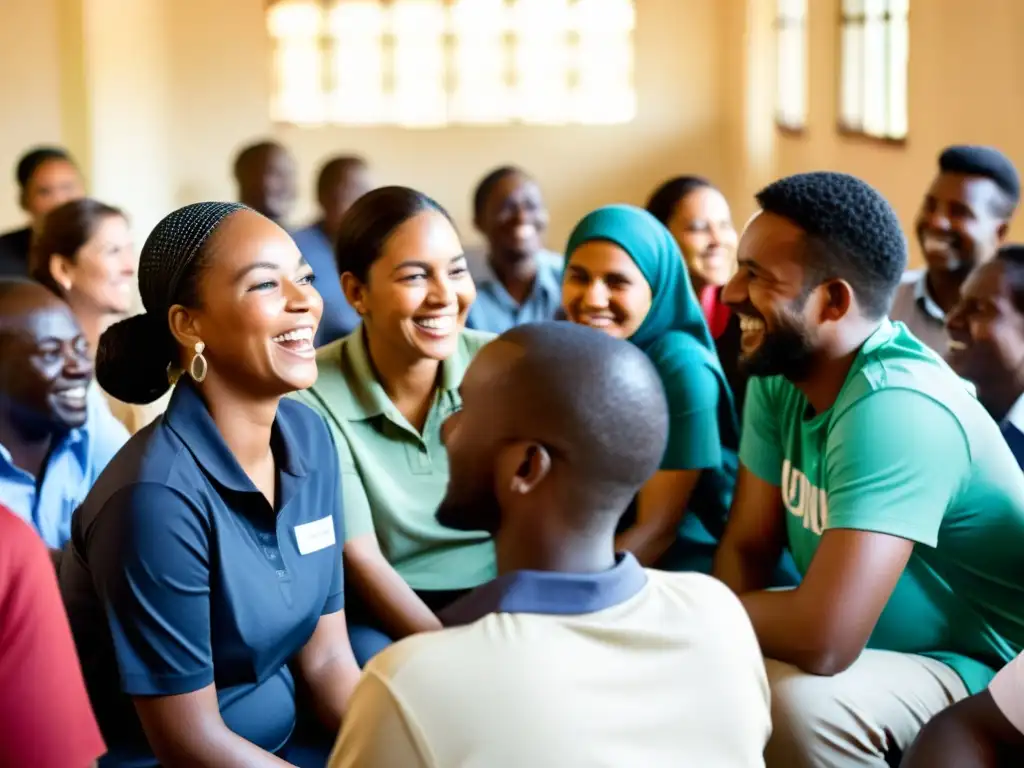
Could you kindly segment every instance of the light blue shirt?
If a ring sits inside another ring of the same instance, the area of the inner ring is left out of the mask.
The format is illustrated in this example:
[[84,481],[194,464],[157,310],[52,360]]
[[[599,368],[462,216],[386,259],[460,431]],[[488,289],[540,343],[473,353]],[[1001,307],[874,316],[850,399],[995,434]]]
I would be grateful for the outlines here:
[[314,342],[315,346],[319,347],[350,334],[359,324],[360,317],[347,301],[342,290],[333,247],[319,223],[315,223],[292,234],[294,240],[305,259],[312,266],[315,276],[314,286],[323,298],[324,307],[321,321]]
[[128,439],[127,429],[110,414],[99,387],[89,386],[87,424],[62,436],[52,450],[44,468],[42,481],[37,484],[36,478],[13,464],[11,454],[5,446],[0,445],[0,503],[34,527],[49,548],[60,550],[69,538],[72,513],[84,499],[106,465]]
[[467,327],[478,330],[499,334],[521,324],[553,320],[561,305],[561,288],[564,259],[554,252],[544,251],[537,255],[537,273],[531,293],[521,305],[509,293],[493,271],[487,258],[470,258],[469,263],[470,271],[476,285],[477,297],[467,317]]

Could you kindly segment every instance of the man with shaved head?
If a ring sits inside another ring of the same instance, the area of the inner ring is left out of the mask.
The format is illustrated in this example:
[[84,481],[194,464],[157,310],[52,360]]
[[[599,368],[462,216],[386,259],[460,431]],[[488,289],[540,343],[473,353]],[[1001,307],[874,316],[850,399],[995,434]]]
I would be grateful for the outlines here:
[[102,420],[91,393],[93,371],[86,340],[69,306],[41,285],[25,279],[0,279],[0,501],[33,527],[51,549],[60,549],[70,535],[70,515],[87,494],[98,475],[128,437],[123,427],[110,429],[111,419]]
[[334,768],[402,765],[406,768],[440,765],[543,766],[640,765],[651,768],[685,765],[759,766],[770,729],[766,675],[752,628],[737,599],[717,581],[699,574],[647,571],[628,553],[614,552],[616,525],[631,499],[659,466],[667,441],[668,407],[658,374],[638,348],[594,330],[565,322],[518,326],[482,349],[467,370],[461,386],[462,409],[444,426],[452,476],[437,519],[454,528],[492,531],[495,538],[499,576],[450,606],[442,615],[446,630],[409,637],[376,656],[365,669],[330,764]]

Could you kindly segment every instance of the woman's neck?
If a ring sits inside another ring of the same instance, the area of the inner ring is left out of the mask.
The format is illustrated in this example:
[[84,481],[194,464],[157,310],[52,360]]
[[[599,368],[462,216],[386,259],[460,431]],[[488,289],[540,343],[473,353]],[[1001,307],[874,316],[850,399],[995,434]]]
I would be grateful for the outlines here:
[[273,425],[281,397],[255,398],[232,387],[228,383],[218,379],[211,373],[202,386],[202,394],[212,418],[225,443],[248,476],[260,488],[268,461],[273,464],[270,446]]
[[53,445],[53,431],[42,431],[34,435],[26,435],[24,430],[18,428],[10,417],[9,413],[0,414],[0,443],[9,453],[13,464],[39,480],[45,467],[47,458]]
[[440,369],[440,361],[422,357],[412,360],[397,353],[364,328],[370,361],[384,390],[399,411],[418,432],[422,432],[429,412]]

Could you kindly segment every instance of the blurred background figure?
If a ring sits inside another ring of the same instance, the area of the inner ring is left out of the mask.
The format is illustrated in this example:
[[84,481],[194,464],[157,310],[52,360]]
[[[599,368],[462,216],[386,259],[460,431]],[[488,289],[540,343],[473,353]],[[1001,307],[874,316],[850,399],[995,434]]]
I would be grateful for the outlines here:
[[359,324],[359,317],[344,297],[334,251],[334,246],[343,216],[355,201],[372,188],[368,165],[363,158],[356,156],[340,156],[328,160],[319,171],[316,187],[319,217],[314,223],[294,233],[293,237],[303,255],[314,270],[316,288],[324,299],[324,311],[314,344],[319,347],[349,334]]
[[84,196],[84,185],[78,169],[67,151],[58,147],[39,147],[26,152],[17,163],[15,176],[19,191],[19,204],[30,220],[29,225],[0,235],[0,275],[22,276],[27,274],[32,232],[39,227],[47,213],[67,201]]
[[285,228],[294,207],[297,195],[297,172],[295,160],[285,147],[274,141],[263,141],[246,146],[237,155],[234,166],[234,174],[238,189],[238,200]]
[[503,166],[492,171],[478,184],[473,197],[474,224],[486,241],[486,251],[482,259],[472,259],[470,265],[477,288],[477,298],[467,319],[467,327],[499,334],[519,324],[553,319],[560,308],[563,259],[544,248],[543,240],[549,221],[549,215],[538,184],[522,170],[512,166]]

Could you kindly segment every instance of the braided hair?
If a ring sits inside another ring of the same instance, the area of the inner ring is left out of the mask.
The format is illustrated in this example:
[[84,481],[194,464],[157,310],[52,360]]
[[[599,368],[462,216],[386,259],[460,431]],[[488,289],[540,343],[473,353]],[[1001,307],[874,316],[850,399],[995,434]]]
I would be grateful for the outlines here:
[[186,206],[171,213],[159,222],[147,239],[141,251],[138,272],[139,287],[145,313],[115,323],[101,335],[96,358],[96,378],[104,390],[123,402],[142,404],[153,402],[169,389],[168,367],[177,361],[178,349],[169,327],[168,312],[175,303],[194,307],[198,302],[198,280],[206,264],[207,248],[212,235],[229,216],[248,207],[238,203],[218,202],[203,202]]

